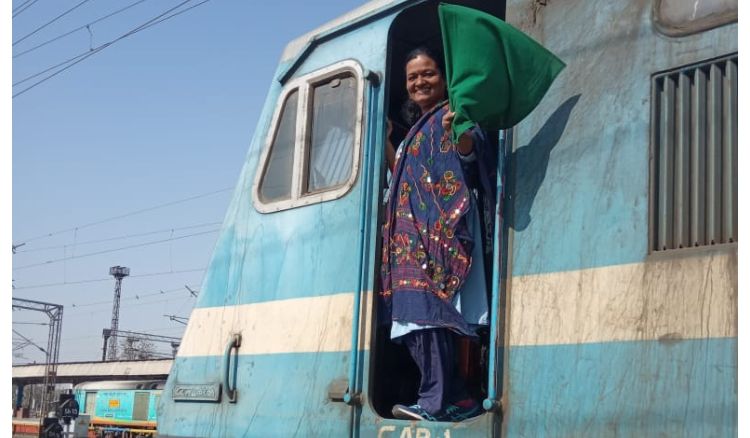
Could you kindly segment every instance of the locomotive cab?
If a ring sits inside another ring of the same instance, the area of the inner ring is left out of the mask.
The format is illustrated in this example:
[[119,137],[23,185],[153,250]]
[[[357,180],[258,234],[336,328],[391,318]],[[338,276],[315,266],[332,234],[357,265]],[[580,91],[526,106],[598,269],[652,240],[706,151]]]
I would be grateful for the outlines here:
[[391,142],[397,146],[408,129],[398,113],[405,98],[404,57],[418,45],[442,52],[436,1],[374,0],[289,43],[282,54],[202,286],[158,406],[158,433],[162,437],[319,436],[437,437],[466,436],[736,436],[737,402],[737,2],[718,0],[686,4],[668,1],[454,1],[508,20],[568,63],[538,107],[510,131],[490,133],[499,148],[498,197],[502,218],[493,235],[493,257],[486,269],[492,322],[479,340],[460,347],[459,367],[473,397],[483,402],[484,414],[460,423],[393,420],[390,407],[415,399],[419,374],[404,348],[391,342],[388,330],[378,326],[377,301],[387,168],[384,150],[387,120],[396,122]]

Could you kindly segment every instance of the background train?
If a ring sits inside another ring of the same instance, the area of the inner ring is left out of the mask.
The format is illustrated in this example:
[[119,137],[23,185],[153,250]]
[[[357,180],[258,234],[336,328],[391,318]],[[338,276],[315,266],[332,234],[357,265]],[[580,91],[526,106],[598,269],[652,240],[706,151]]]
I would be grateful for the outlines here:
[[126,436],[130,437],[145,436],[153,436],[156,430],[157,420],[157,409],[165,381],[110,381],[81,383],[74,387],[74,393],[76,400],[79,404],[79,412],[90,416],[90,429],[98,436]]

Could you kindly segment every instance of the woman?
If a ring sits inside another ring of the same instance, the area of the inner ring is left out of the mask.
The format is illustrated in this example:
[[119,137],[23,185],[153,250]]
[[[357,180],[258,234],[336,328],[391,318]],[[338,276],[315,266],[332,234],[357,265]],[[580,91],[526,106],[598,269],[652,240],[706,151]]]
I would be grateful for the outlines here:
[[387,156],[392,173],[385,223],[383,227],[381,313],[391,325],[391,340],[405,344],[421,372],[418,402],[410,406],[396,404],[392,410],[394,417],[411,420],[458,421],[480,414],[479,405],[468,395],[455,367],[454,335],[474,337],[476,326],[487,323],[487,287],[484,267],[485,251],[490,246],[481,244],[487,229],[491,230],[492,214],[480,214],[485,210],[494,209],[494,187],[492,149],[480,129],[474,129],[460,138],[456,145],[451,141],[450,128],[454,115],[445,101],[446,86],[438,58],[425,48],[419,48],[406,55],[406,86],[409,97],[406,114],[414,113],[418,118],[396,152],[387,142]]

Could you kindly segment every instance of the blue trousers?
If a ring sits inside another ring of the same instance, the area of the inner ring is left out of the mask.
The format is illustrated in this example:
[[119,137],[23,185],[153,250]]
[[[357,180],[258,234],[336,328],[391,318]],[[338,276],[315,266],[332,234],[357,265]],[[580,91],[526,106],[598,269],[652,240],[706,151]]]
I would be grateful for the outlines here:
[[433,415],[439,412],[450,403],[462,400],[468,397],[464,383],[458,374],[456,362],[453,332],[446,328],[432,328],[413,331],[403,336],[403,342],[420,370],[421,376],[417,403],[428,412]]

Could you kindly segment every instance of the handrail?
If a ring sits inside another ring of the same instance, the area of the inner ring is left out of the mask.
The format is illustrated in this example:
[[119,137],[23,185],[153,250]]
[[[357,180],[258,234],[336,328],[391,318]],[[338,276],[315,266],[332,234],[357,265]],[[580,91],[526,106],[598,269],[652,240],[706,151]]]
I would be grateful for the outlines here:
[[497,397],[497,380],[496,373],[497,363],[498,313],[501,266],[500,262],[502,222],[501,209],[502,201],[504,165],[507,145],[510,138],[512,146],[512,134],[510,130],[502,131],[500,150],[498,156],[496,184],[497,190],[495,210],[494,238],[492,266],[493,265],[490,328],[490,338],[488,368],[488,388],[487,397],[483,402],[483,408],[487,411],[495,410],[500,406]]
[[224,386],[226,394],[230,403],[236,403],[237,399],[237,391],[236,387],[237,379],[238,357],[234,362],[233,377],[234,388],[230,386],[229,375],[231,360],[231,353],[233,349],[239,352],[239,348],[241,344],[241,333],[234,333],[232,336],[225,350],[224,359],[225,359],[224,376]]
[[[372,185],[370,174],[371,169],[370,156],[370,147],[364,147],[362,172],[364,185],[361,190],[360,203],[360,212],[358,250],[359,270],[358,269],[357,288],[354,295],[352,326],[352,337],[348,377],[348,388],[342,399],[348,405],[355,405],[359,403],[359,391],[357,387],[357,367],[359,347],[359,339],[361,304],[361,296],[364,289],[364,272],[367,267],[366,259],[367,255],[367,230],[369,223],[369,208]],[[380,86],[380,76],[375,72],[369,70],[365,72],[366,78],[371,84],[368,98],[370,109],[366,115],[375,115],[377,106],[375,90]],[[370,127],[369,145],[375,145],[375,129]],[[376,120],[374,116],[369,120]]]

